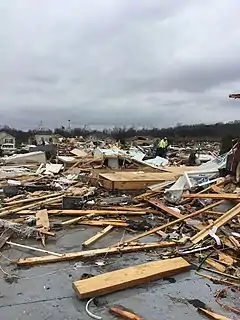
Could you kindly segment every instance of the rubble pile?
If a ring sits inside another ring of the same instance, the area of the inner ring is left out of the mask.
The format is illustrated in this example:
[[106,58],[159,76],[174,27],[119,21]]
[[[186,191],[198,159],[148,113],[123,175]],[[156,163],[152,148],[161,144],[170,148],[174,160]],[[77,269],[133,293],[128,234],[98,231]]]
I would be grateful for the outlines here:
[[[99,257],[104,257],[103,261],[114,255],[116,259],[123,259],[125,254],[147,251],[150,255],[147,263],[88,277],[79,276],[79,280],[73,282],[73,288],[80,299],[93,298],[138,285],[148,285],[149,281],[153,281],[191,270],[200,276],[224,286],[238,291],[240,287],[240,266],[239,262],[240,244],[240,189],[234,178],[228,176],[220,177],[221,170],[226,167],[227,155],[219,157],[212,153],[210,159],[199,166],[171,165],[168,160],[158,157],[147,158],[143,146],[131,147],[127,150],[120,149],[117,145],[102,142],[100,146],[96,146],[93,142],[82,139],[69,139],[59,143],[57,156],[48,161],[42,151],[14,156],[0,167],[1,193],[0,224],[0,248],[2,253],[10,246],[16,250],[27,249],[26,256],[14,261],[18,267],[31,266],[68,261],[81,261],[90,260],[99,264]],[[76,228],[80,233],[83,227],[87,229],[98,227],[99,231],[79,245],[79,251],[48,251],[48,244],[58,238],[58,232],[67,233]],[[100,246],[101,239],[109,237],[114,230],[118,230],[124,235],[109,246]],[[123,309],[111,308],[112,313],[124,316],[128,319],[144,319]],[[226,306],[222,311],[240,315],[239,308]],[[216,320],[218,315],[211,310],[199,308],[202,313],[210,315]],[[35,238],[36,246],[22,244],[22,239]],[[178,159],[178,165],[183,160]],[[150,259],[153,252],[155,257]]]

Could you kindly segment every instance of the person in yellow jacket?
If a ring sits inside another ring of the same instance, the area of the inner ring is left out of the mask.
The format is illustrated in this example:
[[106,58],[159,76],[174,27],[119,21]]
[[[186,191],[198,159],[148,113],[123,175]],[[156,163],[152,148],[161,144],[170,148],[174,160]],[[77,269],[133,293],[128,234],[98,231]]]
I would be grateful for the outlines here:
[[161,158],[166,158],[168,144],[168,140],[165,136],[165,138],[160,140],[157,147],[156,156],[163,157]]

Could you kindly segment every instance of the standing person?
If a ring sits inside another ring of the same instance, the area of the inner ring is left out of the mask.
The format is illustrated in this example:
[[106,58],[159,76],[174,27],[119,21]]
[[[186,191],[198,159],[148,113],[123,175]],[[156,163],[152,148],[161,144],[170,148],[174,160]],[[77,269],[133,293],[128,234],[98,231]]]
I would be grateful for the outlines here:
[[164,140],[164,153],[163,158],[166,158],[167,156],[168,142],[168,140],[166,136],[163,140]]
[[156,156],[163,157],[161,158],[166,158],[168,143],[168,141],[166,137],[163,139],[162,139],[159,141],[156,153]]

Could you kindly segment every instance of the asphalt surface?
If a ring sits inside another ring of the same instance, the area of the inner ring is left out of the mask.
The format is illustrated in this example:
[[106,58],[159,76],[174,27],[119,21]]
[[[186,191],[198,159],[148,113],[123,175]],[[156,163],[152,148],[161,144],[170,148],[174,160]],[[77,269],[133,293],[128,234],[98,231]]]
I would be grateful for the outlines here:
[[[0,289],[0,320],[6,319],[13,320],[73,320],[90,319],[85,310],[86,301],[79,300],[72,288],[72,282],[79,279],[83,273],[98,274],[158,259],[157,253],[134,253],[109,257],[107,256],[92,261],[82,262],[76,261],[50,264],[25,268],[18,268],[7,259],[13,260],[22,257],[38,255],[28,251],[22,251],[8,247],[1,253],[5,255],[0,257],[0,266],[8,273],[17,277],[13,283],[7,282],[1,270]],[[189,301],[195,299],[204,303],[218,313],[234,319],[239,319],[237,315],[228,312],[215,303],[214,293],[222,287],[196,275],[193,270],[166,280],[162,280],[118,292],[99,298],[97,307],[93,303],[90,307],[90,311],[107,320],[115,319],[108,311],[109,307],[116,305],[122,305],[136,312],[147,320],[168,320],[172,319],[181,320],[199,320],[204,318]],[[98,228],[76,228],[58,232],[57,240],[48,240],[46,249],[51,251],[60,252],[81,251],[81,243],[97,232]],[[93,248],[104,247],[115,243],[121,239],[123,231],[114,231],[103,239],[97,242]],[[28,239],[13,239],[18,243],[41,247],[41,243]],[[95,263],[102,264],[106,265],[100,266]],[[10,280],[14,280],[11,276]]]

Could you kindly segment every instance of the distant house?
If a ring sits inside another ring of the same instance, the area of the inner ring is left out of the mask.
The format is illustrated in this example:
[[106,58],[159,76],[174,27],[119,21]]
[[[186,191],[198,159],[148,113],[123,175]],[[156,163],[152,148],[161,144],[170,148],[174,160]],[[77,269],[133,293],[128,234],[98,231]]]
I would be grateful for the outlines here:
[[0,144],[1,146],[5,144],[13,145],[13,148],[15,148],[16,142],[16,138],[13,136],[4,131],[1,131],[0,134]]
[[52,132],[48,131],[37,131],[31,138],[30,136],[28,143],[31,145],[36,143],[37,145],[41,145],[43,140],[47,144],[52,140],[53,136]]

